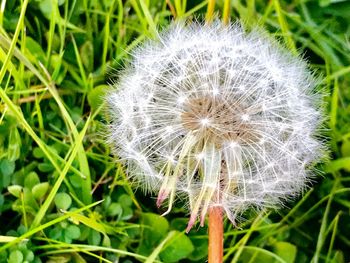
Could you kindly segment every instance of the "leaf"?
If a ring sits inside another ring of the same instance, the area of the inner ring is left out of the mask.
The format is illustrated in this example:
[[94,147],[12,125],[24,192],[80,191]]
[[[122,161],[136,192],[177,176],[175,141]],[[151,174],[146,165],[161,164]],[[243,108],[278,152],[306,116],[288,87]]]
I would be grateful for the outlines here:
[[181,231],[185,229],[186,229],[186,227],[188,223],[188,219],[186,218],[174,218],[171,222],[170,226],[172,230],[173,229]]
[[321,7],[325,7],[331,4],[331,0],[319,0],[319,4]]
[[24,258],[26,261],[27,262],[32,262],[34,260],[35,256],[33,252],[29,250],[28,249],[25,253]]
[[79,176],[75,174],[69,176],[69,180],[73,186],[74,187],[79,189],[81,186],[82,177]]
[[186,258],[187,256],[191,254],[194,249],[194,247],[191,241],[188,236],[186,236],[183,232],[175,231],[173,231],[177,234],[171,239],[170,239],[164,247],[164,249],[159,255],[162,261],[171,263],[172,262],[177,262],[182,259]]
[[90,90],[87,96],[88,101],[90,106],[92,109],[93,110],[97,110],[98,107],[101,106],[104,100],[104,97],[109,87],[106,85],[100,85]]
[[[39,7],[44,16],[48,19],[52,18],[51,17],[51,13],[53,12],[53,8],[57,8],[58,7],[53,7],[54,2],[51,0],[41,0],[39,4]],[[65,1],[66,0],[58,0],[57,3],[58,5],[62,5]]]
[[70,225],[66,228],[65,233],[65,235],[71,239],[77,239],[80,237],[81,231],[80,233],[80,228],[78,226],[74,225]]
[[61,240],[63,233],[61,228],[59,227],[55,227],[51,229],[50,228],[48,236],[52,239],[57,240]]
[[241,254],[240,258],[240,262],[245,262],[264,263],[268,262],[279,263],[285,263],[285,261],[277,255],[272,252],[262,248],[253,246],[245,246]]
[[35,40],[30,37],[26,37],[26,48],[27,48],[29,52],[26,52],[26,55],[31,62],[35,64],[36,64],[39,62],[43,64],[46,62],[46,57],[45,53],[42,49],[41,45],[35,41]]
[[129,207],[125,207],[127,208],[123,208],[122,211],[122,215],[120,219],[123,220],[127,220],[131,218],[132,218],[133,214],[133,209]]
[[[342,144],[340,149],[341,149],[342,156],[345,157],[349,157],[350,155],[350,140],[344,140]],[[350,171],[350,163],[348,163],[343,166],[343,167],[346,171]]]
[[7,156],[10,161],[14,161],[18,159],[20,156],[21,151],[21,147],[22,143],[21,142],[21,138],[17,128],[14,128],[10,130],[9,135],[9,139]]
[[36,146],[33,150],[33,152],[32,152],[34,157],[38,159],[44,158],[45,155],[41,148],[37,147]]
[[118,203],[120,203],[123,208],[130,207],[132,204],[133,203],[131,198],[130,196],[126,194],[122,194],[118,199]]
[[317,1],[319,2],[320,7],[327,7],[332,4],[343,2],[345,2],[348,0],[321,0]]
[[93,45],[91,41],[87,41],[81,46],[79,54],[80,53],[81,60],[85,68],[89,71],[93,71],[93,60],[91,54],[93,54]]
[[26,206],[26,210],[35,214],[39,208],[38,204],[35,199],[33,195],[31,190],[27,188],[23,188],[23,197],[24,203]]
[[24,180],[24,187],[31,189],[36,185],[40,183],[40,181],[39,177],[36,172],[32,172],[28,173]]
[[[188,259],[192,261],[198,261],[207,257],[208,251],[208,241],[206,233],[207,229],[203,228],[199,228],[195,233],[189,232],[191,233],[187,236],[191,241],[194,248],[194,249],[191,254],[187,256]],[[189,219],[185,218],[176,218],[171,221],[171,229],[175,229],[181,231],[185,230]]]
[[327,162],[325,166],[324,167],[325,172],[329,173],[336,172],[342,169],[348,169],[349,167],[350,157],[342,157],[344,158],[340,158]]
[[207,238],[203,238],[201,237],[197,238],[194,236],[189,236],[190,239],[193,245],[194,249],[190,255],[189,254],[188,258],[193,261],[198,261],[208,256],[208,240]]
[[[37,168],[38,164],[36,161],[31,161],[28,165],[24,166],[22,166],[16,171],[15,171],[11,177],[11,184],[15,184],[24,186],[24,188],[32,189],[31,188],[35,185],[31,185],[34,184],[28,180],[26,181],[26,179],[31,173],[33,170]],[[34,178],[33,176],[33,181],[35,184],[40,183],[39,178],[40,177]],[[25,180],[26,182],[26,184],[25,185]]]
[[107,215],[109,216],[113,216],[111,217],[119,215],[122,213],[122,208],[120,204],[118,203],[112,203],[107,209]]
[[2,209],[5,202],[5,200],[4,196],[0,193],[0,214],[2,211]]
[[284,262],[291,263],[295,262],[296,257],[297,253],[297,248],[296,246],[292,244],[287,242],[279,241],[274,244],[274,252],[280,257],[286,261]]
[[23,187],[19,185],[12,185],[8,187],[8,191],[14,196],[18,198],[19,198],[22,191]]
[[59,193],[55,195],[54,202],[57,208],[59,209],[66,210],[71,206],[72,200],[70,196],[66,193]]
[[105,247],[111,247],[111,241],[109,237],[107,236],[109,235],[104,235],[102,242],[102,246]]
[[40,0],[39,7],[41,11],[47,19],[50,19],[50,15],[52,11],[52,1],[50,0],[42,0],[41,2]]
[[5,177],[12,175],[15,169],[15,163],[16,162],[12,161],[6,159],[4,159],[0,161],[0,170],[1,174]]
[[345,261],[343,251],[337,250],[336,251],[331,261],[331,263],[344,263]]
[[167,220],[163,217],[159,215],[151,213],[143,213],[141,217],[141,223],[143,227],[142,232],[142,238],[140,244],[138,248],[138,253],[144,255],[150,255],[155,247],[159,244],[159,242],[167,236],[169,228],[169,224]]
[[51,172],[55,170],[54,166],[50,163],[40,163],[38,166],[39,171],[44,172]]
[[11,252],[9,256],[8,263],[19,263],[23,262],[24,257],[23,256],[22,252],[18,250],[15,250]]
[[91,231],[90,232],[90,233],[88,237],[88,242],[90,245],[94,245],[96,246],[100,244],[101,240],[101,234],[98,232],[94,230],[93,230]]
[[32,193],[35,199],[42,199],[40,198],[44,197],[48,190],[50,185],[49,184],[48,182],[43,182],[45,183],[40,183],[36,185],[32,188]]

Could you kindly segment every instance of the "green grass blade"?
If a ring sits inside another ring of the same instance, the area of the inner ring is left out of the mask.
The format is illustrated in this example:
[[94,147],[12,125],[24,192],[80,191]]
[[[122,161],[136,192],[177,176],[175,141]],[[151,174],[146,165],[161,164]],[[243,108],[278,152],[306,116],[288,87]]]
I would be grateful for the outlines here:
[[28,3],[28,0],[24,0],[23,4],[21,6],[21,12],[19,18],[14,35],[10,44],[7,56],[1,68],[0,73],[0,83],[2,83],[3,79],[8,67],[8,64],[12,57],[18,38],[20,32],[23,28],[24,18]]
[[71,215],[77,214],[89,209],[103,202],[103,200],[101,200],[96,202],[79,209],[78,209],[73,212],[68,212],[65,214],[55,219],[43,224],[38,226],[35,228],[29,230],[29,231],[4,245],[5,246],[0,247],[0,252],[5,250],[22,241],[47,228],[58,223],[63,221],[71,217]]
[[39,210],[32,223],[31,228],[32,229],[38,226],[45,215],[57,192],[66,175],[76,156],[78,152],[81,148],[82,143],[89,124],[90,122],[90,117],[86,122],[84,127],[78,136],[77,140],[75,142],[69,157],[62,171],[57,179],[45,201]]
[[37,135],[25,119],[19,107],[16,106],[6,94],[2,88],[0,88],[0,96],[4,102],[7,106],[12,112],[17,119],[19,123],[33,139],[38,145],[45,155],[49,160],[58,172],[61,172],[60,168],[52,154],[47,146]]
[[297,54],[298,53],[290,31],[281,7],[279,0],[273,0],[274,5],[280,27],[284,38],[288,48],[295,54]]

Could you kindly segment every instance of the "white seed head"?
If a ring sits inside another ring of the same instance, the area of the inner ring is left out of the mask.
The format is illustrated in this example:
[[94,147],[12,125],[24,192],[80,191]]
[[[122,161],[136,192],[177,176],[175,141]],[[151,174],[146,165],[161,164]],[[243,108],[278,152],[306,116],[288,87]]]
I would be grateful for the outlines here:
[[108,95],[109,109],[111,117],[109,140],[117,155],[127,162],[129,176],[147,191],[159,191],[157,205],[168,199],[169,211],[176,197],[181,194],[187,196],[191,213],[188,230],[198,218],[204,219],[209,207],[221,205],[232,221],[248,208],[274,207],[303,190],[310,176],[310,169],[324,154],[323,142],[315,136],[322,121],[320,110],[320,95],[314,92],[315,82],[305,62],[290,54],[258,29],[246,34],[238,24],[224,26],[216,22],[210,25],[175,23],[156,40],[150,40],[133,51],[133,60],[116,85],[116,90]]

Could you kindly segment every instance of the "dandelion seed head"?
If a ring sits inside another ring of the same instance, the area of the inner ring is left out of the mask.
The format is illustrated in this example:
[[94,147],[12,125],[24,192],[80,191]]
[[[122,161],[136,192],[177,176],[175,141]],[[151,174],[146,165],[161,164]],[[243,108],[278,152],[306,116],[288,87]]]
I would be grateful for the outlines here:
[[189,229],[198,217],[203,219],[210,206],[222,206],[228,217],[233,221],[249,208],[275,207],[302,192],[312,173],[310,168],[324,156],[324,145],[316,135],[323,120],[320,108],[320,94],[314,92],[315,81],[304,61],[290,54],[259,30],[247,33],[237,24],[225,26],[216,21],[210,25],[174,23],[167,31],[160,34],[158,40],[150,40],[134,50],[132,62],[116,84],[116,88],[108,97],[109,110],[111,117],[109,141],[117,155],[127,162],[129,176],[146,191],[159,192],[157,205],[168,199],[169,212],[176,196],[186,196],[191,215]]

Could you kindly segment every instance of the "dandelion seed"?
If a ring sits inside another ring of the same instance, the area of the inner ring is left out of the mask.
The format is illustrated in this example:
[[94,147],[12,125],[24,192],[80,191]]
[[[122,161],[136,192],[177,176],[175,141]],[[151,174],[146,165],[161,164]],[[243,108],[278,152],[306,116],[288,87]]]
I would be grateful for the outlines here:
[[319,110],[319,94],[314,93],[315,82],[305,62],[289,54],[275,42],[257,30],[246,34],[238,24],[224,26],[217,22],[210,25],[191,24],[186,26],[180,23],[175,24],[159,36],[159,40],[151,40],[137,48],[133,53],[133,60],[116,85],[117,89],[108,97],[110,113],[112,117],[109,140],[117,155],[127,161],[128,175],[145,190],[158,192],[157,205],[161,205],[165,198],[169,200],[167,214],[170,210],[177,195],[187,196],[191,213],[187,232],[199,218],[202,223],[210,207],[221,207],[231,221],[235,221],[237,217],[249,208],[275,207],[285,200],[295,196],[305,188],[310,176],[310,167],[323,157],[323,144],[315,135],[323,117]]

